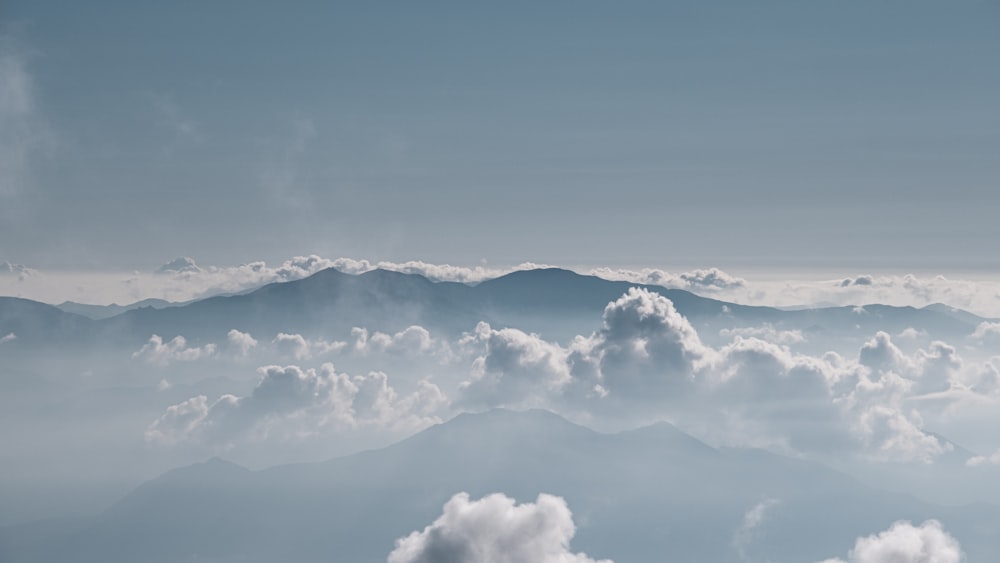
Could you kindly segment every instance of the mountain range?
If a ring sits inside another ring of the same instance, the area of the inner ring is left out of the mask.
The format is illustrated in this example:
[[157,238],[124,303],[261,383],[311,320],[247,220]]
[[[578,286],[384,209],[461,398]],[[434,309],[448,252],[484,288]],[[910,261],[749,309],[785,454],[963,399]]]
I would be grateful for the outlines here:
[[21,346],[59,344],[64,346],[91,345],[99,340],[132,346],[156,334],[169,338],[181,334],[193,342],[219,340],[232,328],[267,336],[282,332],[340,337],[356,326],[391,332],[416,324],[451,335],[470,330],[481,320],[498,327],[511,326],[563,340],[596,329],[605,306],[633,287],[643,287],[671,299],[676,309],[698,328],[757,326],[766,323],[783,328],[834,335],[870,335],[878,329],[896,333],[910,327],[919,327],[938,339],[968,336],[983,318],[938,304],[922,308],[875,305],[787,310],[769,307],[742,305],[706,298],[684,290],[607,280],[560,269],[543,269],[519,271],[474,285],[451,282],[434,282],[420,275],[378,270],[355,275],[329,269],[300,280],[269,284],[244,294],[216,296],[184,304],[153,302],[106,316],[75,304],[63,304],[62,308],[13,297],[0,297],[0,334],[16,333]]
[[[432,522],[451,495],[463,491],[475,498],[498,491],[524,502],[543,492],[566,498],[579,529],[573,547],[597,557],[640,563],[737,561],[742,557],[776,562],[810,562],[845,553],[856,537],[884,529],[897,520],[939,519],[962,544],[972,562],[989,560],[984,554],[1000,552],[1000,507],[985,505],[954,507],[935,506],[904,495],[877,490],[822,465],[751,449],[712,448],[666,423],[614,434],[598,433],[541,410],[519,412],[498,410],[462,415],[388,447],[323,462],[283,465],[255,472],[217,458],[169,472],[141,486],[98,515],[72,520],[53,520],[0,529],[0,559],[8,563],[35,561],[120,562],[240,561],[253,562],[383,562],[397,539]],[[769,507],[750,535],[737,535],[749,510],[763,503]]]

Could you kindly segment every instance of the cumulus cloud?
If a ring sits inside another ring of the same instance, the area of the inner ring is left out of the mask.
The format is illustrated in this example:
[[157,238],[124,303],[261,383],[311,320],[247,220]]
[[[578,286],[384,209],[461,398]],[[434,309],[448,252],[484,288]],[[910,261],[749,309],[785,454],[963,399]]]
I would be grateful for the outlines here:
[[831,352],[819,357],[791,352],[787,345],[733,333],[733,341],[717,349],[704,344],[690,324],[664,296],[634,287],[606,307],[602,327],[587,337],[579,336],[565,346],[516,329],[495,329],[483,322],[460,342],[473,358],[470,377],[459,388],[459,403],[476,406],[543,406],[564,412],[644,419],[666,416],[686,423],[688,428],[702,428],[701,436],[715,442],[757,446],[792,452],[858,451],[879,460],[929,462],[953,446],[923,431],[923,417],[910,401],[917,393],[949,386],[962,364],[953,347],[937,342],[908,356],[896,347],[888,333],[878,333],[862,346],[855,360]]
[[231,329],[227,334],[227,340],[229,348],[235,351],[236,355],[240,357],[247,357],[253,349],[257,346],[258,342],[251,334],[240,331],[236,329]]
[[149,363],[164,366],[176,361],[187,362],[213,356],[216,351],[216,345],[211,343],[200,347],[189,347],[185,338],[179,335],[166,343],[159,335],[154,334],[140,349],[132,354],[132,358],[141,359]]
[[310,340],[299,334],[278,333],[272,342],[280,354],[293,357],[297,360],[305,360],[318,356],[342,350],[347,344],[339,341],[330,342],[322,339]]
[[944,530],[940,522],[933,520],[929,520],[918,526],[906,521],[895,522],[889,529],[874,535],[858,538],[847,559],[828,559],[821,563],[960,563],[966,560],[958,541]]
[[548,400],[607,398],[611,402],[650,403],[659,405],[677,401],[690,393],[697,368],[709,359],[713,351],[702,344],[695,330],[668,299],[644,289],[633,288],[605,308],[603,327],[588,337],[579,336],[567,347],[545,341],[537,335],[510,328],[495,330],[483,322],[462,343],[466,345],[480,345],[482,350],[473,363],[472,378],[464,383],[461,389],[465,400],[489,405],[532,406]]
[[984,321],[979,324],[971,335],[973,339],[981,340],[988,337],[1000,335],[1000,322],[994,322]]
[[437,355],[444,362],[450,361],[452,355],[449,343],[434,338],[425,327],[414,325],[393,334],[389,334],[377,331],[371,334],[366,328],[356,327],[352,329],[351,334],[354,339],[353,349],[362,354],[386,354],[415,356],[420,355]]
[[0,344],[2,344],[16,340],[17,337],[15,333],[12,332],[2,337],[0,337]]
[[494,329],[487,323],[480,322],[473,333],[463,339],[462,344],[466,346],[483,346],[483,353],[474,360],[471,379],[462,383],[460,390],[464,402],[488,406],[512,405],[525,406],[541,406],[548,396],[558,394],[564,386],[571,381],[570,368],[567,363],[569,351],[554,343],[549,343],[535,334],[529,334],[514,328]]
[[913,327],[908,327],[901,331],[898,335],[899,338],[907,339],[911,339],[926,338],[929,334],[924,330],[918,330]]
[[304,438],[328,430],[351,430],[363,428],[398,431],[414,431],[438,422],[437,414],[449,401],[437,386],[426,380],[420,381],[413,393],[401,397],[389,384],[387,375],[381,372],[353,376],[336,372],[332,364],[326,362],[319,369],[272,365],[259,368],[260,379],[251,393],[245,396],[224,395],[210,404],[206,396],[200,395],[170,407],[147,428],[146,439],[149,443],[170,444],[191,440],[213,443],[230,443],[246,439],[261,440],[272,438],[292,440]]
[[595,560],[583,553],[573,553],[568,546],[576,531],[571,512],[561,497],[541,493],[533,503],[517,504],[515,500],[499,493],[473,501],[465,492],[454,495],[444,506],[443,514],[422,531],[416,531],[396,542],[395,549],[388,555],[388,563],[436,563],[451,562],[476,563],[612,563],[611,559]]

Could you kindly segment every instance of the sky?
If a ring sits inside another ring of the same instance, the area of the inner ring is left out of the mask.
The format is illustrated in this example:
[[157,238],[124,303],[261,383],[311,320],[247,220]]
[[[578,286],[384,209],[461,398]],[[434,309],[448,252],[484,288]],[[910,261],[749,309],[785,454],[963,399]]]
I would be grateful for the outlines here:
[[316,254],[382,260],[514,265],[524,262],[612,266],[759,268],[997,273],[1000,199],[1000,4],[990,0],[851,0],[840,2],[744,1],[481,3],[444,2],[152,3],[3,1],[0,16],[0,260],[42,269],[149,270],[178,256],[193,256],[201,263],[228,265]]

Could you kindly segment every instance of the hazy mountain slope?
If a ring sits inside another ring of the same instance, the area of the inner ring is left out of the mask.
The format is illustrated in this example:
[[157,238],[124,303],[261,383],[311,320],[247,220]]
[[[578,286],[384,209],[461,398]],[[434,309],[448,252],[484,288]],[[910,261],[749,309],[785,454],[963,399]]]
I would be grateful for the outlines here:
[[92,320],[80,315],[65,312],[56,307],[31,300],[13,297],[0,297],[0,338],[12,333],[16,335],[18,343],[28,345],[43,344],[70,339],[77,339],[86,335],[95,326]]
[[61,560],[114,562],[137,561],[383,561],[396,538],[430,523],[453,493],[467,490],[474,498],[498,490],[526,502],[542,491],[565,496],[580,528],[574,548],[622,562],[700,561],[713,562],[738,559],[731,540],[746,511],[767,498],[776,501],[760,531],[760,541],[746,548],[775,562],[812,561],[844,552],[856,536],[880,530],[897,519],[940,518],[963,543],[973,561],[1000,550],[1000,540],[991,533],[1000,522],[1000,510],[994,507],[947,509],[871,489],[846,476],[818,465],[753,450],[715,450],[665,424],[613,435],[596,433],[543,411],[494,411],[482,414],[466,414],[386,448],[319,463],[290,465],[254,472],[217,460],[176,470],[146,484],[71,534],[59,530],[31,551],[23,547],[8,561]]

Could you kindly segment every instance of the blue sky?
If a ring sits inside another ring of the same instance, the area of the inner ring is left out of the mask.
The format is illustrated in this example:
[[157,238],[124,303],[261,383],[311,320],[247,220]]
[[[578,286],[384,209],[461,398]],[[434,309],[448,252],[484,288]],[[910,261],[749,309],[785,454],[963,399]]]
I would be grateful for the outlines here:
[[47,268],[150,268],[180,255],[226,264],[312,253],[386,260],[511,264],[528,261],[562,264],[940,270],[995,270],[1000,185],[1000,5],[992,1],[696,2],[577,2],[478,4],[453,2],[223,3],[47,2],[8,0],[0,10],[3,34],[0,74],[0,147],[8,155],[0,169],[0,259]]

